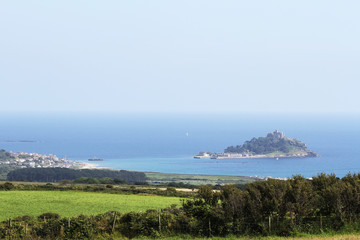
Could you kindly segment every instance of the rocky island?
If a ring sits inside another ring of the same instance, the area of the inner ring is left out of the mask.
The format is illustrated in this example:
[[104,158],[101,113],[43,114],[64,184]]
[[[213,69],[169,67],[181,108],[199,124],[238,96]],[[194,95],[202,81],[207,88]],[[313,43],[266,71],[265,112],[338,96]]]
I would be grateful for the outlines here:
[[[227,147],[222,153],[213,153],[209,156],[213,159],[217,159],[250,158],[297,158],[314,157],[318,157],[319,155],[313,151],[309,150],[306,146],[306,144],[296,139],[285,137],[284,133],[277,130],[273,131],[275,132],[268,133],[266,137],[254,138],[249,141],[246,141],[243,145],[231,146]],[[196,159],[201,154],[194,156]]]

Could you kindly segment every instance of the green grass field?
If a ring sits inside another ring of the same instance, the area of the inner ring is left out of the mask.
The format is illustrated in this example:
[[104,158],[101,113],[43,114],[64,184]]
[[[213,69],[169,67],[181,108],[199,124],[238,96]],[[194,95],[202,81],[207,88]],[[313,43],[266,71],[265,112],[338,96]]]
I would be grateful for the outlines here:
[[93,215],[103,213],[114,210],[124,213],[132,211],[145,211],[148,209],[159,209],[168,207],[174,204],[180,204],[180,198],[174,197],[149,196],[133,195],[126,195],[86,192],[62,191],[0,191],[0,221],[7,219],[25,215],[34,216],[38,216],[46,212],[52,212],[60,214],[60,216],[65,217],[77,216],[81,214],[88,215]]
[[239,176],[234,176],[212,175],[203,175],[181,174],[161,173],[155,172],[145,172],[147,178],[148,178],[147,182],[151,184],[166,184],[170,182],[174,182],[178,183],[181,182],[190,184],[195,185],[205,185],[209,184],[214,185],[218,184],[222,185],[227,184],[244,184],[256,181],[257,179],[253,177]]

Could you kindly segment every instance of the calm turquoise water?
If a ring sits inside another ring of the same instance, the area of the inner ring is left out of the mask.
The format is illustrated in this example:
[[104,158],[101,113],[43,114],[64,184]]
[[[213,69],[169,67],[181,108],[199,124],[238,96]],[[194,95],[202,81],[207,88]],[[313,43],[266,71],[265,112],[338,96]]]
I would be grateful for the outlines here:
[[[16,114],[2,113],[0,121],[0,148],[13,151],[36,152],[46,154],[53,154],[73,160],[84,161],[93,157],[103,158],[104,162],[96,162],[100,166],[120,169],[174,173],[232,175],[286,177],[296,174],[301,174],[306,177],[311,177],[320,172],[333,173],[341,177],[350,172],[360,172],[360,115],[303,115],[245,114],[241,115],[221,114],[164,114],[160,115],[112,114],[24,114]],[[308,147],[322,156],[318,158],[294,159],[227,159],[223,160],[203,159],[193,159],[193,155],[201,151],[221,152],[227,146],[240,144],[254,137],[264,136],[275,129],[285,132],[286,136],[298,139],[306,143]],[[9,140],[13,141],[22,140],[32,140],[36,142],[5,142]]]

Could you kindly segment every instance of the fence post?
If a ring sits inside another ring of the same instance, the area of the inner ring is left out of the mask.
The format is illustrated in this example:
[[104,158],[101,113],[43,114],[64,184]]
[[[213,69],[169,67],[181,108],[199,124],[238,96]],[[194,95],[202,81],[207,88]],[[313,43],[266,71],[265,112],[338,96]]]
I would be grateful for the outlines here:
[[320,231],[323,232],[323,227],[322,218],[322,214],[320,214]]
[[268,220],[269,233],[271,234],[271,215],[269,215]]
[[64,228],[62,225],[60,228],[60,234],[61,240],[63,238],[64,234]]
[[9,234],[10,240],[12,235],[12,230],[11,225],[12,227],[11,218],[9,218]]
[[212,235],[211,230],[212,232],[211,227],[211,222],[209,217],[209,224],[208,222],[209,226],[209,237],[213,236]]
[[115,228],[116,218],[117,216],[115,211],[114,214],[114,219],[112,229],[112,233],[113,233]]
[[158,217],[159,229],[159,233],[161,233],[161,219],[160,210],[158,210]]

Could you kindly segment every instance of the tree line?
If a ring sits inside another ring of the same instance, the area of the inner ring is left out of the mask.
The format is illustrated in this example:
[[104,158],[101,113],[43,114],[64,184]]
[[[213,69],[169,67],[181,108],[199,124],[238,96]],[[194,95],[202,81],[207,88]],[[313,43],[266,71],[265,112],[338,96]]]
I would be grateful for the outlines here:
[[[192,197],[197,193],[194,191],[178,191],[173,187],[164,185],[159,187],[149,187],[147,188],[142,185],[139,188],[137,183],[130,185],[128,184],[120,186],[115,186],[122,183],[115,184],[115,185],[103,182],[99,184],[78,184],[77,182],[68,180],[64,180],[57,184],[48,183],[44,184],[28,184],[30,183],[22,184],[20,183],[14,184],[11,182],[6,182],[0,185],[0,191],[73,191],[96,192],[109,193],[113,194],[132,195],[136,194],[147,195],[167,196],[174,197],[188,198]],[[99,181],[106,180],[104,179],[99,179]]]
[[82,178],[92,178],[99,179],[103,178],[120,179],[124,181],[129,183],[142,182],[146,182],[146,177],[145,173],[141,172],[137,172],[122,170],[91,169],[80,169],[58,168],[24,168],[22,169],[17,169],[8,173],[7,178],[10,181],[25,181],[48,182],[58,182],[64,180],[72,180]]
[[[320,174],[311,180],[298,175],[293,177],[286,181],[270,179],[266,181],[259,181],[249,184],[242,190],[233,185],[224,185],[220,191],[214,191],[211,186],[200,186],[196,197],[189,199],[185,199],[179,207],[174,206],[160,210],[149,210],[145,212],[132,212],[123,214],[115,212],[108,213],[96,216],[80,216],[72,218],[51,217],[51,215],[30,220],[26,217],[15,219],[9,225],[9,220],[0,223],[0,238],[10,237],[9,233],[18,234],[14,237],[24,237],[25,233],[32,237],[55,239],[89,238],[94,239],[101,237],[116,236],[125,236],[129,238],[141,236],[150,237],[173,236],[185,234],[193,236],[262,235],[294,236],[300,233],[316,234],[326,232],[342,231],[344,232],[359,231],[360,221],[360,174],[349,174],[341,179],[333,175]],[[28,226],[26,232],[24,226]]]

